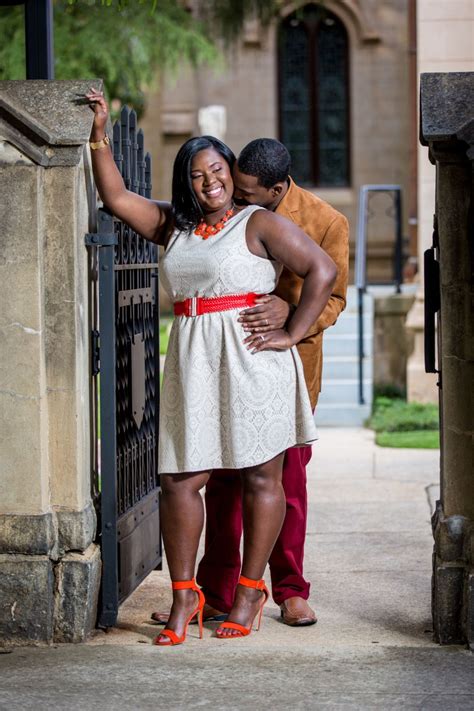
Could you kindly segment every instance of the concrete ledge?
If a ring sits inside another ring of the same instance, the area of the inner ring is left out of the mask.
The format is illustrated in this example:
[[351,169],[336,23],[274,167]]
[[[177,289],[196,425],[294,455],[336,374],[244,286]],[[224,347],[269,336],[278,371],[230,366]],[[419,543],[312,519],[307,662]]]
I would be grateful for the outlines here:
[[0,639],[9,641],[15,644],[38,642],[51,642],[53,635],[53,610],[54,580],[53,565],[49,558],[42,556],[0,555]]

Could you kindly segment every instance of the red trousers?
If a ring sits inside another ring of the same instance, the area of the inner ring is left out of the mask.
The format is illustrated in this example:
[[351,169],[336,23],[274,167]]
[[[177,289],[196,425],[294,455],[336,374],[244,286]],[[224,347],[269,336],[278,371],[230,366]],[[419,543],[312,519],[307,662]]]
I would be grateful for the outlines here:
[[[240,543],[242,532],[242,501],[241,478],[236,470],[219,471],[209,479],[206,489],[206,510],[207,514],[205,544],[205,553],[198,567],[197,582],[202,588],[208,603],[217,609],[227,613],[231,609],[241,568]],[[289,448],[285,453],[282,482],[286,498],[286,514],[283,526],[269,560],[274,602],[280,604],[289,597],[298,596],[308,600],[310,585],[303,577],[303,563],[307,513],[306,466],[311,458],[312,451],[310,446]]]

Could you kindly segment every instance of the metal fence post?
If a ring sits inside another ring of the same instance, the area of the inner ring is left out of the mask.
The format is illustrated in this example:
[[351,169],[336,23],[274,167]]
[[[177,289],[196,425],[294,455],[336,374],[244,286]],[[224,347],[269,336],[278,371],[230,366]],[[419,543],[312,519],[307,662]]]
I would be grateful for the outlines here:
[[[101,439],[101,491],[107,490],[108,495],[102,497],[101,520],[101,538],[103,565],[99,626],[108,627],[115,625],[118,608],[118,571],[116,483],[117,479],[116,470],[117,451],[116,438],[116,384],[115,313],[114,250],[114,245],[99,247],[99,313],[100,335],[100,358],[102,363],[107,363],[107,367],[101,368],[100,379],[100,417]],[[99,231],[104,234],[108,233],[112,236],[114,232],[114,218],[104,210],[99,210]]]
[[27,79],[41,79],[50,80],[54,79],[53,21],[53,9],[52,0],[25,0],[26,74]]

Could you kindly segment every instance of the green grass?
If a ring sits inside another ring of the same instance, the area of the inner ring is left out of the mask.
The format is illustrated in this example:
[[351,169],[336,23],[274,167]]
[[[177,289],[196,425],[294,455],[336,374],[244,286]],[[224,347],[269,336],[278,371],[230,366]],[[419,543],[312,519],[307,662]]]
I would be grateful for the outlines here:
[[433,404],[409,403],[399,397],[379,396],[374,401],[373,413],[366,425],[376,431],[376,444],[383,447],[404,448],[419,448],[434,449],[439,448],[439,429],[438,406]]
[[383,432],[377,433],[375,438],[376,444],[382,447],[401,448],[432,449],[439,449],[439,431],[419,430],[418,431],[396,432]]

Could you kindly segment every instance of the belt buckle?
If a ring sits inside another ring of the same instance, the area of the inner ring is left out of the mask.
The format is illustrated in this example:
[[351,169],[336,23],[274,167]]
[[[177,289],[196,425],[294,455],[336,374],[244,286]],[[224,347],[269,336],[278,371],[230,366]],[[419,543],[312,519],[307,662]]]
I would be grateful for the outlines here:
[[188,311],[187,315],[191,317],[194,317],[198,315],[198,298],[200,297],[191,297],[188,301],[188,307],[187,311]]

